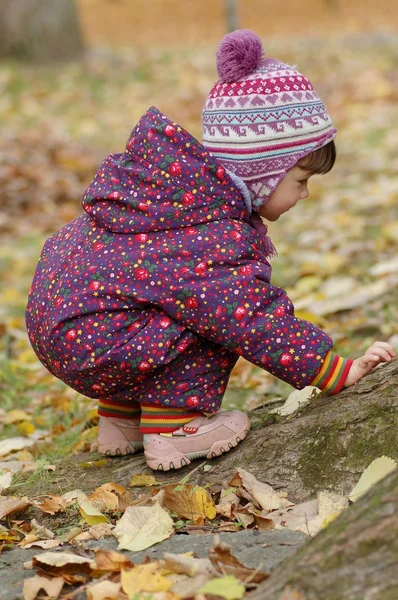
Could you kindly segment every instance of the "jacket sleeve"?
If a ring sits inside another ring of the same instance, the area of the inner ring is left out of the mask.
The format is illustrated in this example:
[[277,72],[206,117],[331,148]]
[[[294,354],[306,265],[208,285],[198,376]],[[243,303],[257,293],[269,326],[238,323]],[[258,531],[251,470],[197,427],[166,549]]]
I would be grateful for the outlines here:
[[234,258],[216,263],[211,260],[197,260],[197,264],[170,286],[168,296],[163,298],[162,309],[175,319],[193,331],[241,356],[298,389],[311,384],[335,394],[342,388],[350,367],[350,362],[332,353],[333,342],[328,335],[312,323],[297,318],[294,313],[294,306],[283,289],[269,283],[270,267],[266,261],[252,260],[255,256],[251,253],[236,264]]

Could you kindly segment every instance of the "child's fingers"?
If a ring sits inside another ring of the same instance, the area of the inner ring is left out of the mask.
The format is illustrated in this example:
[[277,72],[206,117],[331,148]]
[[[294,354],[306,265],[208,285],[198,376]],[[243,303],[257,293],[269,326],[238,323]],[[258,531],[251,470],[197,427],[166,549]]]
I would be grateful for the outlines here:
[[380,341],[376,341],[373,345],[382,348],[388,352],[391,357],[395,357],[396,356],[396,352],[394,348],[389,343]]
[[374,355],[378,356],[381,359],[387,362],[391,361],[393,359],[392,358],[387,350],[382,347],[381,347],[375,343],[366,351],[365,356]]
[[362,365],[364,365],[366,367],[370,365],[372,363],[377,364],[381,361],[380,357],[375,354],[367,354],[363,356],[360,358]]

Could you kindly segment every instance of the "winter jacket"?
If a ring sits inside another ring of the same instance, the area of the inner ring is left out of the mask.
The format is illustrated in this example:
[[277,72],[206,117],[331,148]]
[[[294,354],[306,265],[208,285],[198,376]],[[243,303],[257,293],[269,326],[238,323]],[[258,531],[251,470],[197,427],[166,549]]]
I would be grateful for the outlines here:
[[[80,391],[82,378],[88,383],[82,391],[93,398],[108,393],[121,373],[141,379],[158,366],[178,355],[178,346],[198,335],[224,347],[299,389],[314,382],[321,388],[340,389],[349,370],[350,363],[332,353],[333,340],[316,326],[295,316],[293,305],[284,290],[270,283],[271,268],[266,258],[262,238],[250,223],[250,215],[241,193],[223,167],[204,147],[185,130],[152,106],[142,117],[131,133],[124,152],[107,156],[83,197],[83,213],[46,241],[34,278],[27,308],[27,328],[33,346],[40,359],[51,372]],[[107,384],[101,381],[101,368],[115,369],[114,381]],[[145,332],[147,341],[145,346],[137,342]]]

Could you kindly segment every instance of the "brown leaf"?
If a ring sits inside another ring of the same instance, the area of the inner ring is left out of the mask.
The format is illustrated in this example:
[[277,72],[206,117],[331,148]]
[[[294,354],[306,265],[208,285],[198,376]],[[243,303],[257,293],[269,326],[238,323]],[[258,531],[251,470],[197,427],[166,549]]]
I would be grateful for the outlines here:
[[4,517],[16,512],[20,512],[30,505],[30,502],[27,497],[20,498],[12,497],[0,497],[0,519],[3,519]]
[[134,565],[127,556],[112,550],[106,550],[100,549],[95,554],[96,569],[100,571],[119,572],[122,568],[127,569],[131,569]]
[[198,525],[203,524],[205,518],[213,520],[216,516],[216,510],[214,502],[209,493],[203,488],[188,484],[183,485],[167,485],[164,489],[164,494],[163,505],[172,512],[176,513],[179,517],[189,519],[193,521]]
[[52,578],[45,575],[35,575],[34,577],[24,580],[23,589],[23,594],[24,600],[34,600],[37,596],[40,590],[44,590],[49,598],[56,600],[61,592],[64,584],[64,581],[62,577]]
[[226,544],[219,542],[216,537],[215,545],[209,552],[209,557],[211,562],[218,572],[224,575],[229,574],[234,576],[241,581],[251,580],[249,581],[253,583],[260,583],[270,576],[267,574],[261,573],[242,564],[237,558],[232,555],[230,547]]
[[59,496],[52,494],[48,494],[48,499],[46,499],[42,502],[34,501],[31,503],[44,512],[52,515],[59,512],[65,511],[67,505],[67,501],[63,498]]

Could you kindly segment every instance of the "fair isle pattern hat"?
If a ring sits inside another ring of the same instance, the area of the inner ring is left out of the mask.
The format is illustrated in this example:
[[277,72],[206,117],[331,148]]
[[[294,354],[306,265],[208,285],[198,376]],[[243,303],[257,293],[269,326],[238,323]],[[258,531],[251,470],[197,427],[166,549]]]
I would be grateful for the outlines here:
[[221,42],[217,55],[217,68],[219,80],[213,87],[206,101],[202,116],[203,132],[203,144],[228,169],[244,180],[250,191],[253,209],[257,210],[266,203],[280,181],[302,158],[331,141],[335,136],[336,132],[324,105],[314,90],[309,80],[294,68],[273,58],[264,57],[261,40],[253,31],[242,29],[226,35]]

